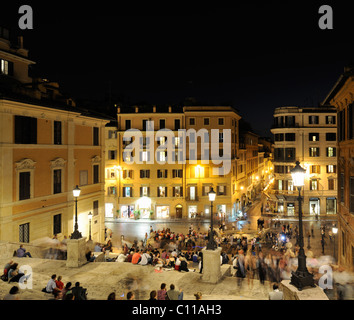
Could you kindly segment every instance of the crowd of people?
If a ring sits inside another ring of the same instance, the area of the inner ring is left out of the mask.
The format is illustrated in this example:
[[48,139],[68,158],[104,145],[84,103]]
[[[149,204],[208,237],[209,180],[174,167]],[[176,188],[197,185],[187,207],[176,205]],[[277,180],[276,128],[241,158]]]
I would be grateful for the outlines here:
[[[262,222],[258,225],[259,229],[257,235],[252,235],[231,233],[226,235],[220,231],[226,230],[221,223],[219,230],[214,233],[214,237],[218,246],[222,248],[220,258],[220,264],[230,264],[233,276],[237,278],[236,284],[240,289],[247,280],[248,289],[253,290],[254,280],[258,280],[261,285],[269,284],[269,290],[273,290],[270,299],[277,299],[282,296],[279,292],[279,285],[282,280],[290,280],[292,271],[297,270],[297,258],[299,251],[299,234],[297,225],[282,225],[276,220],[275,228],[265,230]],[[105,261],[125,262],[143,266],[149,265],[154,266],[153,271],[160,272],[173,270],[181,272],[196,272],[203,273],[203,256],[202,249],[208,241],[208,233],[200,232],[199,228],[194,229],[192,224],[186,234],[173,232],[170,228],[155,230],[151,227],[150,232],[145,234],[144,239],[130,243],[122,240],[122,245],[115,259]],[[50,299],[61,300],[87,300],[87,291],[77,281],[73,287],[70,281],[65,286],[60,275],[53,274],[46,286],[42,291],[53,295]],[[168,291],[166,284],[162,283],[160,289],[150,291],[150,300],[183,300],[183,291],[175,288],[174,284],[171,284]],[[4,273],[1,277],[2,281],[17,282],[21,279],[26,281],[26,276],[19,271],[19,265],[12,260],[4,266]],[[104,244],[97,243],[92,251],[108,253],[113,251],[112,234],[108,233]],[[4,299],[13,299],[18,298],[18,290],[14,285]],[[21,245],[16,252],[16,257],[32,257]],[[118,296],[118,300],[126,299],[131,300],[135,299],[134,291],[130,291],[125,295]],[[308,269],[315,274],[315,279],[318,283],[318,272],[316,275],[316,267],[308,263]],[[116,294],[112,291],[106,299],[111,300],[117,300]],[[321,225],[321,239],[326,238],[325,228]],[[197,300],[201,299],[202,294],[198,292],[194,294]],[[311,251],[307,252],[308,259],[312,259]],[[295,246],[291,244],[291,239],[295,239]],[[86,258],[92,262],[92,254]],[[313,228],[311,228],[310,237],[314,234]]]

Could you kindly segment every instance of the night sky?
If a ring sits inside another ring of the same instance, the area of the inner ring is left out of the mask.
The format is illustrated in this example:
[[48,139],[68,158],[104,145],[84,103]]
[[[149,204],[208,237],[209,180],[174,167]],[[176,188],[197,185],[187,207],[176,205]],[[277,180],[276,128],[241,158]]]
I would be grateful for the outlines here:
[[[183,104],[186,98],[193,97],[199,105],[231,105],[238,109],[242,117],[251,124],[255,132],[261,135],[270,136],[274,108],[288,105],[315,106],[322,102],[346,66],[353,62],[353,24],[351,20],[351,9],[343,1],[339,4],[332,1],[283,2],[277,1],[249,2],[245,5],[233,0],[228,6],[207,2],[150,2],[141,7],[140,2],[126,1],[76,2],[50,1],[10,1],[8,5],[2,4],[0,25],[8,26],[13,32],[23,35],[25,47],[29,50],[30,58],[37,62],[36,71],[50,80],[58,81],[63,91],[77,99],[91,99],[97,101],[123,102],[130,104]],[[31,5],[34,13],[33,30],[20,30],[17,24],[19,18],[18,9],[23,3]],[[322,30],[318,27],[319,7],[326,4],[332,6],[334,13],[334,30]]]

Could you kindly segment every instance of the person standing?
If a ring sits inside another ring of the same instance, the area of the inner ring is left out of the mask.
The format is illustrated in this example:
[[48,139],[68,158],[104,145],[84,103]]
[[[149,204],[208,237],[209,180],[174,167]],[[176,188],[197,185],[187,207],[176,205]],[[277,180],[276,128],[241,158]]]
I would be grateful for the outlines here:
[[324,253],[325,241],[323,236],[321,239],[322,253],[323,255]]
[[238,255],[236,262],[236,276],[238,279],[237,283],[239,287],[242,285],[243,277],[244,279],[246,275],[245,266],[245,259],[243,250],[239,250]]

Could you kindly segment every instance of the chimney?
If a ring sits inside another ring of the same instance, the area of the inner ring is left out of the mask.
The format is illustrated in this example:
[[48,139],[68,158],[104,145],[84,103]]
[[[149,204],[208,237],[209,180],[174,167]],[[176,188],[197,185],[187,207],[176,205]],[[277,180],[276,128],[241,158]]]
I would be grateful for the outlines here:
[[156,106],[153,106],[153,113],[156,113]]
[[120,111],[120,107],[117,107],[117,112],[119,115]]
[[168,108],[168,112],[171,113],[172,111],[172,107],[170,105]]
[[23,49],[23,36],[18,36],[18,45],[20,49]]
[[135,106],[135,113],[138,113],[139,111],[139,110],[138,106]]

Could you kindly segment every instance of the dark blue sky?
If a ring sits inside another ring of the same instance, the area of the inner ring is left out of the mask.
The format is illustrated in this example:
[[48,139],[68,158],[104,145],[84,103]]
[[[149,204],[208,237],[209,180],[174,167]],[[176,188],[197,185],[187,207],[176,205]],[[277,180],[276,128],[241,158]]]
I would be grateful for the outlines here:
[[[117,2],[102,2],[101,6],[75,0],[75,8],[71,2],[25,2],[33,7],[34,14],[34,29],[23,31],[26,46],[30,51],[30,57],[37,62],[37,69],[48,78],[59,82],[63,90],[75,97],[102,100],[111,92],[113,97],[124,96],[132,103],[146,102],[153,104],[180,104],[187,97],[195,97],[200,103],[233,105],[260,135],[270,135],[274,108],[286,105],[300,105],[317,106],[325,97],[353,56],[353,25],[350,21],[350,11],[345,4],[315,1],[308,3],[287,4],[279,1],[243,4],[233,1],[229,5],[201,4],[191,6],[190,2],[174,4],[147,4],[143,7],[134,2],[110,5]],[[318,8],[324,4],[332,5],[334,12],[334,30],[320,30],[318,26]],[[21,4],[14,1],[3,11],[1,20],[18,31],[17,22],[20,15],[16,12]]]

